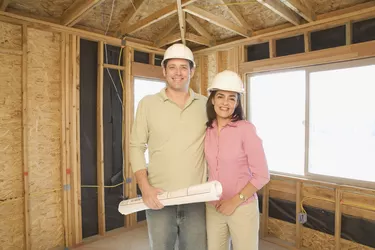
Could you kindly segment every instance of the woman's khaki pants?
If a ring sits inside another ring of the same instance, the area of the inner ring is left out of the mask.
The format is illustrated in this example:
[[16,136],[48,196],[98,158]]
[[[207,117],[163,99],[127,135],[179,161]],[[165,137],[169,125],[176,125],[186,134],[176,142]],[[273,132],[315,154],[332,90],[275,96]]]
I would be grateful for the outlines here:
[[232,215],[226,216],[216,211],[215,207],[210,204],[206,204],[206,218],[207,232],[208,250],[229,250],[229,238],[232,238],[233,250],[258,250],[258,246],[259,240],[258,236],[259,230],[259,215],[258,200],[254,200],[247,204],[238,207]]

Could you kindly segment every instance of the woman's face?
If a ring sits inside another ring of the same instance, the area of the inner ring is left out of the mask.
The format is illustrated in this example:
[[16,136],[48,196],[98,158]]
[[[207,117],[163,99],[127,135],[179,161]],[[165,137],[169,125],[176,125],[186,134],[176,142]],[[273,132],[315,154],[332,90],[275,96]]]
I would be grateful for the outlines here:
[[238,104],[238,95],[236,92],[228,91],[218,90],[212,100],[212,103],[214,107],[214,109],[216,113],[217,118],[227,119],[231,118],[234,112],[234,111]]

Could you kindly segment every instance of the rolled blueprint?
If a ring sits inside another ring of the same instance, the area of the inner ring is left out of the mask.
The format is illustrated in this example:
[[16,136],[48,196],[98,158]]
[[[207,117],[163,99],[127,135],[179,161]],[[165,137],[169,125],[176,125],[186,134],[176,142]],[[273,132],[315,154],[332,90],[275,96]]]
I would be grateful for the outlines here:
[[[174,191],[169,192],[165,192],[157,196],[161,203],[165,206],[185,204],[203,202],[219,200],[221,196],[222,192],[222,187],[220,182],[216,181],[211,181],[206,183],[192,186]],[[121,214],[125,215],[140,211],[149,209],[143,202],[142,197],[121,201],[119,205],[118,209]]]

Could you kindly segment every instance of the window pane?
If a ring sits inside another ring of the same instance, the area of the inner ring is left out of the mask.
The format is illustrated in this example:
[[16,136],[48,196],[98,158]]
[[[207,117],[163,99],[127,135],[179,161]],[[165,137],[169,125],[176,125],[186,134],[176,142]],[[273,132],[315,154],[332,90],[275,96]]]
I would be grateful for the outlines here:
[[269,167],[271,171],[300,175],[304,175],[305,129],[304,125],[305,113],[305,70],[278,73],[255,75],[250,78],[250,114],[251,120],[256,127],[259,135],[263,141],[264,146]]
[[[134,78],[134,116],[135,116],[138,105],[141,99],[146,96],[158,93],[161,89],[165,87],[165,82],[154,80],[147,79],[143,78]],[[146,164],[148,164],[149,163],[149,159],[148,150],[146,150],[145,155],[146,160]]]
[[375,176],[375,81],[373,77],[375,70],[375,65],[366,66],[316,72],[310,74],[310,125],[309,172],[318,174],[361,180],[374,181]]

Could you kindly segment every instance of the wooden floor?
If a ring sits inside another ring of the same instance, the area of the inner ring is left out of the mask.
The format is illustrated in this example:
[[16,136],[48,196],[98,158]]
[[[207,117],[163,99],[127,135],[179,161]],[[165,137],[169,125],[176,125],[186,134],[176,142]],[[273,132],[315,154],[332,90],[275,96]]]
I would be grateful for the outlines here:
[[[127,232],[120,233],[112,236],[107,236],[104,238],[94,242],[88,243],[74,249],[83,250],[96,250],[100,249],[123,250],[149,250],[148,238],[147,231],[147,226],[143,226]],[[259,250],[283,250],[286,249],[281,247],[265,241],[261,241],[260,244]]]

